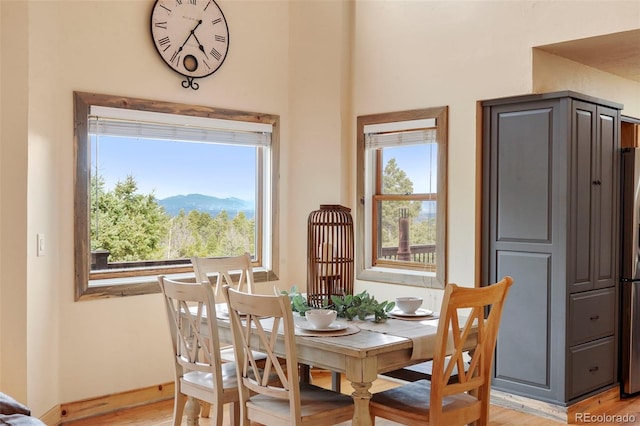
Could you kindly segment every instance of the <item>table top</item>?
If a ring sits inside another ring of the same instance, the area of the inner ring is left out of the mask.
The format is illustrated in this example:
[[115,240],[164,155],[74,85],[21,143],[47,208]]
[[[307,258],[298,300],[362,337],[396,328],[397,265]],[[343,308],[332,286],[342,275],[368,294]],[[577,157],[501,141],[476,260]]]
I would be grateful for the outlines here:
[[[337,371],[345,372],[347,363],[345,357],[355,360],[369,358],[375,358],[380,360],[376,368],[379,373],[395,369],[427,359],[431,359],[435,345],[438,318],[434,316],[420,320],[407,320],[391,318],[375,324],[372,320],[361,321],[356,319],[349,321],[340,317],[333,323],[358,328],[357,332],[350,331],[344,335],[337,335],[333,332],[320,333],[316,336],[309,336],[305,333],[297,333],[296,338],[298,356],[300,362]],[[218,328],[221,340],[230,342],[231,334],[229,322],[225,315],[218,314]],[[417,359],[412,359],[414,345],[419,342],[422,354]],[[294,322],[298,325],[303,325],[307,323],[306,319],[294,312]],[[336,356],[341,359],[332,359]],[[218,312],[224,312],[224,308]]]

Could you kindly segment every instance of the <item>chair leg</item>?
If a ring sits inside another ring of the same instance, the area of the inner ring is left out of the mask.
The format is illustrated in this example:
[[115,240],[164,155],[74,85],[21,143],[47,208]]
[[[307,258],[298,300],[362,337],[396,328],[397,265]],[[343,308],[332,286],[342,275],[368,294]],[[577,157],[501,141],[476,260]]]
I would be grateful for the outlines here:
[[209,418],[210,417],[211,405],[210,403],[203,401],[201,401],[201,417],[205,418]]
[[180,426],[182,423],[182,419],[186,402],[187,402],[187,396],[176,391],[174,398],[174,409],[173,426]]
[[240,403],[238,402],[234,402],[229,404],[229,408],[230,420],[229,424],[233,426],[239,426],[240,424]]
[[490,401],[490,384],[486,384],[478,389],[478,395],[476,395],[481,401],[481,416],[479,420],[475,422],[475,426],[484,426],[488,425],[489,421]]
[[300,382],[305,383],[309,383],[311,382],[310,378],[311,378],[309,365],[304,364],[300,364],[298,365],[299,371],[299,378]]
[[332,390],[339,393],[341,390],[341,373],[333,371],[331,373],[331,382]]
[[213,412],[211,424],[214,426],[222,426],[223,424],[224,410],[224,405],[220,404],[215,404],[211,407],[213,408]]

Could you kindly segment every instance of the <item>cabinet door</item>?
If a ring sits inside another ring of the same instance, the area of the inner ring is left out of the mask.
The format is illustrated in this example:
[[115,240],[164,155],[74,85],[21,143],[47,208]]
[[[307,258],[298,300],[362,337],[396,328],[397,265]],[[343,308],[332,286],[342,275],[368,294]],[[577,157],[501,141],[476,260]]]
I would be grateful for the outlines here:
[[550,401],[561,401],[564,396],[564,361],[566,286],[564,267],[566,252],[565,240],[567,212],[566,208],[568,149],[568,101],[554,99],[494,106],[485,110],[484,179],[484,207],[486,262],[489,274],[486,282],[494,282],[502,276],[511,275],[516,281],[505,305],[496,346],[495,366],[492,387],[507,392],[517,393]]
[[568,285],[570,293],[594,289],[592,256],[594,241],[593,234],[594,220],[592,207],[597,183],[594,174],[597,168],[597,154],[593,148],[597,149],[596,136],[596,105],[589,103],[574,101],[573,104],[571,126],[571,176],[569,234]]
[[596,111],[597,117],[596,125],[598,161],[595,178],[597,183],[594,187],[594,231],[595,241],[593,246],[594,264],[594,289],[616,286],[618,271],[617,249],[618,245],[618,198],[620,189],[618,176],[619,148],[619,110],[598,106]]
[[575,100],[572,108],[571,173],[569,248],[569,293],[578,292],[614,286],[616,281],[617,207],[618,188],[617,171],[618,125],[619,119],[617,110]]

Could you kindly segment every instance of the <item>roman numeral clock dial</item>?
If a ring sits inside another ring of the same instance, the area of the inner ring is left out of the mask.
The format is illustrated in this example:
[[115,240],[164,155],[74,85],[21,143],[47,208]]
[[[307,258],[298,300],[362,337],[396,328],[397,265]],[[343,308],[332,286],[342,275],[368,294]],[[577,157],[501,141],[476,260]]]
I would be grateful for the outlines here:
[[151,15],[151,32],[155,47],[163,60],[169,67],[186,78],[181,84],[185,88],[199,89],[199,84],[194,79],[209,76],[219,69],[226,58],[229,46],[229,34],[227,22],[222,11],[214,0],[156,0]]

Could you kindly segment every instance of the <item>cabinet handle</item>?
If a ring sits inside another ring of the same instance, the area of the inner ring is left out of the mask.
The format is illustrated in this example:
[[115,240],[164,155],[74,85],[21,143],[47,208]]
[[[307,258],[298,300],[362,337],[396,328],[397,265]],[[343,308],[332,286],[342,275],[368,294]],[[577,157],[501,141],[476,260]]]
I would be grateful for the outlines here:
[[600,369],[599,368],[598,366],[593,366],[595,367],[591,367],[589,370],[589,372],[596,372]]
[[595,180],[591,183],[593,183],[593,185],[601,185],[601,181],[599,180]]
[[591,316],[590,319],[592,321],[598,320],[599,319],[599,315],[593,315],[595,316]]

